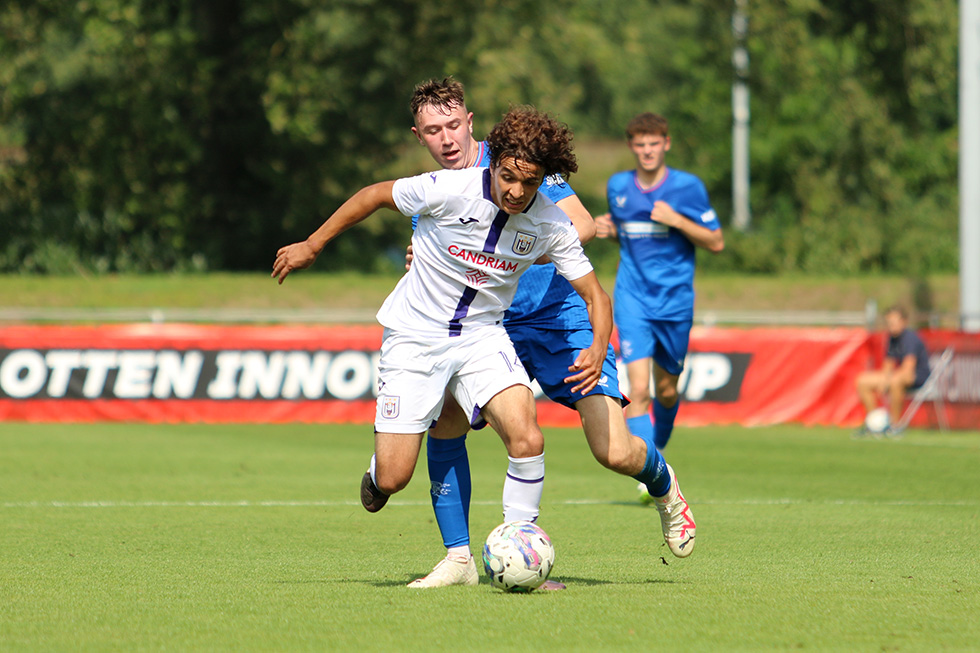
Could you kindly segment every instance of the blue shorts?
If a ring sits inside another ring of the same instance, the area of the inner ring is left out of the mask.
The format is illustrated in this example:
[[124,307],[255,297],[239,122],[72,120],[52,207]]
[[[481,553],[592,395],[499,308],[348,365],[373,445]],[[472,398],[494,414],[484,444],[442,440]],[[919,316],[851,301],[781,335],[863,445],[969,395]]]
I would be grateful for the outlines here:
[[664,320],[650,319],[626,310],[616,312],[615,319],[618,332],[622,359],[626,363],[651,357],[663,369],[670,374],[679,375],[683,370],[689,344],[690,332],[694,320]]
[[537,380],[545,393],[551,400],[574,409],[574,404],[585,396],[602,395],[613,397],[625,403],[620,390],[614,349],[609,345],[598,386],[586,393],[571,393],[574,384],[566,384],[563,380],[572,374],[568,369],[582,350],[590,347],[594,338],[591,330],[584,329],[565,331],[544,330],[537,327],[523,326],[513,326],[506,329],[530,378]]

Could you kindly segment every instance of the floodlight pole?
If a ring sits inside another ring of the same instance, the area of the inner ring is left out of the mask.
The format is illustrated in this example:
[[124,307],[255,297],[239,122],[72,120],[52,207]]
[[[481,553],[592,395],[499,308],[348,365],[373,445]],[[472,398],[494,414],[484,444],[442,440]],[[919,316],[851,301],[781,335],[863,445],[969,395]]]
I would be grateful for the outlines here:
[[749,0],[734,0],[734,7],[732,19],[732,31],[734,39],[733,59],[734,77],[732,92],[733,126],[733,169],[732,173],[733,195],[733,226],[741,232],[749,229],[751,220],[749,196],[750,179],[749,172],[749,136],[750,114],[748,81],[749,65],[749,57],[746,45],[748,18],[745,12]]
[[959,224],[960,239],[959,246],[960,318],[961,328],[968,332],[980,332],[980,3],[975,0],[960,0],[959,83],[959,188],[960,207]]

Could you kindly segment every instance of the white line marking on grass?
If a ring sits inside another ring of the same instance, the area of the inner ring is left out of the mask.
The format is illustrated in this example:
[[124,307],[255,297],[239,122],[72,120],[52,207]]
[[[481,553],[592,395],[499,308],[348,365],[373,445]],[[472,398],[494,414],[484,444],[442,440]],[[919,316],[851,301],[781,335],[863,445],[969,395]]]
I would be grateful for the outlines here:
[[[0,503],[0,507],[9,509],[18,508],[64,508],[69,509],[92,508],[176,508],[299,507],[331,507],[360,506],[360,501],[328,501],[278,500],[256,501],[234,501],[50,501],[10,502]],[[898,500],[812,500],[783,498],[779,499],[714,500],[692,501],[692,505],[753,506],[813,505],[844,505],[890,507],[928,507],[935,506],[958,507],[970,507],[980,505],[979,501],[924,500],[920,501]],[[548,502],[544,504],[596,506],[630,504],[629,500],[619,501],[588,499],[572,499],[564,501]],[[431,505],[429,501],[393,501],[388,505],[415,507]],[[499,505],[499,501],[474,501],[470,504],[484,506]]]

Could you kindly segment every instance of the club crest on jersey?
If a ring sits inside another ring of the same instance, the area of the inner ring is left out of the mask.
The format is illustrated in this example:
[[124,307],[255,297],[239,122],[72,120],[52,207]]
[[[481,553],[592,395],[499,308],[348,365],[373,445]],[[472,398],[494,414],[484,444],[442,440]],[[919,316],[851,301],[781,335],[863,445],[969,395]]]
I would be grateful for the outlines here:
[[399,414],[400,402],[400,398],[397,396],[384,396],[382,399],[381,413],[384,418],[389,419],[397,418]]
[[536,236],[534,235],[518,231],[515,238],[512,250],[519,255],[523,255],[527,254],[531,251],[536,240]]
[[615,196],[614,201],[618,209],[619,208],[623,208],[626,204],[627,198],[626,196]]

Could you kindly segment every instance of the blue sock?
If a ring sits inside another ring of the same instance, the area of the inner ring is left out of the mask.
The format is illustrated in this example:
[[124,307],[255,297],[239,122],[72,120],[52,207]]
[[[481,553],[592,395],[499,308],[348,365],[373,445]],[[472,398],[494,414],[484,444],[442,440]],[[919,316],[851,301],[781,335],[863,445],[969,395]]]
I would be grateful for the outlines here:
[[650,446],[651,446],[654,440],[654,427],[649,413],[626,419],[628,430],[634,435],[640,438]]
[[654,399],[653,403],[654,425],[655,435],[654,442],[656,447],[661,450],[665,448],[671,436],[675,419],[679,406],[679,400],[670,408],[664,407],[658,400]]
[[645,414],[626,419],[628,430],[634,435],[641,438],[647,444],[647,455],[643,470],[633,478],[645,484],[652,496],[664,496],[669,489],[670,481],[663,458],[654,445],[654,427],[649,414]]
[[670,487],[670,479],[664,459],[657,449],[648,441],[647,444],[647,455],[643,470],[638,474],[632,477],[648,486],[647,487],[648,491],[652,496],[657,497],[667,494]]
[[472,486],[465,442],[466,435],[452,439],[443,439],[427,438],[427,456],[431,498],[436,520],[446,547],[469,546],[468,516]]

